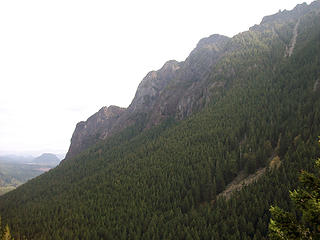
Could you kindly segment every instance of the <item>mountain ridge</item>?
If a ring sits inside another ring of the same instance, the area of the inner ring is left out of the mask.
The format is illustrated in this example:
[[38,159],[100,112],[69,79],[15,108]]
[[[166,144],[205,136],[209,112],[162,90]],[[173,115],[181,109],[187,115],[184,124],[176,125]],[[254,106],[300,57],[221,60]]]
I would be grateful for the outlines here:
[[[238,34],[225,42],[218,51],[210,49],[190,60],[195,69],[205,69],[205,71],[188,72],[187,77],[168,80],[168,85],[155,97],[155,101],[132,118],[123,117],[123,123],[131,121],[131,125],[107,138],[96,143],[53,169],[0,198],[0,212],[4,222],[9,223],[12,231],[33,239],[266,239],[270,205],[276,203],[289,209],[287,190],[296,186],[296,171],[313,167],[312,159],[320,155],[317,140],[320,130],[320,97],[317,86],[320,74],[319,62],[320,46],[320,13],[309,4],[307,13],[301,13],[295,46],[290,57],[285,57],[285,52],[292,39],[297,17],[276,19],[250,31]],[[233,194],[228,201],[223,198],[216,198],[240,175],[249,176],[266,167],[266,171],[252,184]],[[193,113],[179,120],[177,108],[181,99],[187,99],[190,92],[194,93],[190,102],[186,101],[187,109]],[[274,156],[282,163],[270,172],[268,167]],[[158,108],[164,116],[159,123],[147,128],[158,120]],[[169,62],[169,71],[174,66],[180,63]],[[144,103],[144,93],[138,98]],[[168,104],[159,104],[164,99]],[[208,57],[210,61],[199,60]],[[179,76],[186,74],[184,69]],[[152,113],[148,112],[151,105]]]
[[44,153],[39,156],[33,159],[32,162],[33,164],[37,164],[47,166],[51,166],[55,167],[56,166],[60,163],[60,159],[54,154],[50,153]]
[[[73,134],[68,152],[65,159],[67,159],[86,149],[98,141],[106,138],[136,123],[135,118],[136,115],[143,115],[147,114],[149,116],[144,116],[145,120],[146,129],[158,124],[169,117],[174,116],[179,119],[183,119],[202,107],[197,105],[205,105],[209,100],[208,91],[203,97],[203,85],[199,83],[210,70],[215,63],[221,57],[223,48],[229,38],[218,34],[213,34],[211,36],[201,39],[194,50],[190,54],[183,63],[175,60],[168,60],[158,71],[150,71],[143,79],[139,85],[131,104],[117,115],[117,119],[112,119],[104,118],[104,122],[108,126],[104,127],[98,124],[94,124],[96,116],[101,110],[93,115],[85,122],[79,122]],[[181,91],[176,91],[183,84],[188,84],[188,88]],[[93,125],[96,127],[90,129],[91,133],[82,126]],[[212,86],[215,87],[223,87],[223,84],[219,83]],[[95,140],[91,140],[94,134],[99,135]],[[194,93],[198,91],[198,96]],[[140,122],[142,118],[138,118]],[[85,142],[91,143],[81,144]]]
[[[239,47],[229,48],[228,41],[234,38],[239,37],[245,33],[240,33],[231,38],[218,34],[214,34],[199,40],[195,48],[184,61],[169,60],[158,71],[150,71],[142,80],[130,105],[119,114],[117,119],[110,120],[110,125],[104,129],[100,125],[96,129],[92,129],[92,133],[81,133],[81,128],[76,127],[74,134],[78,136],[75,144],[73,135],[66,159],[78,154],[99,141],[105,139],[122,130],[135,124],[138,118],[140,122],[142,118],[135,115],[144,115],[145,129],[149,128],[160,123],[169,117],[174,117],[181,120],[189,116],[194,112],[198,111],[208,104],[212,97],[212,90],[216,88],[224,88],[227,84],[222,81],[215,82],[207,89],[205,80],[209,78],[209,75],[216,62],[223,56],[239,49]],[[296,19],[296,23],[295,27],[297,28],[299,23],[297,16],[310,12],[314,8],[316,12],[320,4],[318,0],[309,5],[305,3],[299,4],[291,11],[286,10],[264,17],[259,25],[251,26],[249,31],[263,31],[267,27],[292,19]],[[295,45],[295,38],[291,38],[291,42],[286,42],[285,51],[284,56],[291,56]],[[186,85],[182,91],[176,90],[182,85]],[[274,26],[272,26],[273,34],[278,34]],[[94,133],[100,135],[94,140],[92,137]],[[175,90],[173,91],[168,90],[169,86]],[[85,145],[78,142],[87,142]],[[234,70],[230,69],[231,75]],[[91,122],[89,118],[86,122]]]
[[106,107],[102,107],[98,112],[91,116],[85,121],[80,121],[82,122],[77,123],[76,127],[71,139],[71,143],[68,151],[66,155],[66,159],[76,155],[78,153],[99,141],[100,140],[106,138],[110,132],[113,126],[121,114],[123,113],[124,109],[116,106],[112,106]]

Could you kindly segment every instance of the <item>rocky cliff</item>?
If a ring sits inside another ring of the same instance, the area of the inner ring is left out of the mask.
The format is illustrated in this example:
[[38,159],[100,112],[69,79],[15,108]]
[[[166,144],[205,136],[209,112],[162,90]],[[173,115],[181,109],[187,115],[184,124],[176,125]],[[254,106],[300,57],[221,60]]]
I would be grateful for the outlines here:
[[[105,108],[78,126],[72,141],[73,154],[56,168],[24,184],[15,190],[0,197],[0,213],[4,222],[12,226],[14,237],[25,236],[31,239],[205,239],[217,239],[262,239],[267,238],[269,218],[265,214],[275,202],[288,207],[288,190],[296,187],[297,172],[303,168],[312,169],[313,162],[320,154],[317,140],[320,130],[320,14],[319,9],[309,5],[308,13],[290,18],[273,18],[255,28],[239,34],[230,39],[215,35],[201,41],[196,48],[184,62],[169,61],[160,70],[149,73],[140,85],[132,103],[127,109]],[[169,116],[184,120],[139,132]],[[232,189],[243,191],[237,194],[225,194]],[[229,203],[216,199],[224,196],[230,199]],[[108,138],[86,150],[83,150],[103,138]],[[114,133],[134,124],[119,134]],[[239,188],[250,183],[245,190]]]
[[[256,47],[251,54],[270,51],[270,43],[269,38],[279,42],[279,51],[283,52],[283,57],[290,57],[294,51],[296,39],[299,33],[299,17],[309,12],[318,11],[320,2],[316,1],[309,5],[305,4],[298,5],[291,11],[285,10],[263,18],[261,24],[251,27],[249,31],[241,33],[231,38],[216,34],[200,40],[196,47],[190,54],[185,61],[179,62],[172,60],[165,63],[161,69],[149,72],[144,78],[139,85],[134,98],[127,109],[116,107],[103,108],[86,121],[78,123],[72,138],[67,158],[75,155],[98,141],[114,134],[140,121],[143,115],[142,130],[158,124],[168,117],[173,117],[180,120],[205,107],[219,91],[225,90],[234,83],[228,79],[233,79],[235,72],[241,68],[241,64],[233,65],[229,63],[236,58],[241,57],[245,49]],[[249,68],[245,68],[241,71],[249,71],[253,68],[264,68],[264,62],[255,61]]]
[[99,141],[99,140],[103,139],[107,137],[116,121],[125,110],[126,109],[115,106],[111,106],[107,107],[103,107],[96,113],[90,117],[86,121],[82,121],[77,124],[74,132],[71,139],[71,142],[66,158],[69,158],[74,156],[78,153]]
[[[226,44],[230,38],[216,34],[214,35],[200,40],[196,47],[184,62],[178,62],[174,60],[167,61],[160,70],[149,72],[144,78],[139,85],[134,98],[127,109],[114,106],[108,108],[104,107],[90,117],[87,121],[78,123],[72,137],[70,146],[66,158],[72,157],[99,141],[136,123],[136,116],[143,114],[146,118],[144,128],[149,128],[172,116],[178,119],[182,119],[188,116],[193,112],[202,108],[209,101],[210,97],[206,81],[214,65],[224,53]],[[213,87],[221,87],[225,85],[220,83],[215,83]]]

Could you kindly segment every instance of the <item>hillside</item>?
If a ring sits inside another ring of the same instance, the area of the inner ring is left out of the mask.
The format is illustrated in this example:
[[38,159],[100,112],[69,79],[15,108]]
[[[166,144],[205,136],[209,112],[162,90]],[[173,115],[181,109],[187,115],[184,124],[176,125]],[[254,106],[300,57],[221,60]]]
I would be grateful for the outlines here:
[[139,125],[142,131],[150,128],[169,118],[182,119],[199,110],[211,101],[212,93],[210,89],[222,88],[226,83],[222,81],[213,83],[208,87],[209,74],[211,73],[212,68],[223,55],[231,49],[225,48],[230,38],[215,34],[199,41],[196,47],[184,62],[178,62],[174,60],[167,61],[159,71],[152,71],[148,73],[139,85],[134,98],[128,108],[126,109],[115,106],[104,107],[84,122],[84,121],[78,123],[72,137],[70,147],[66,157],[67,159],[77,155],[84,150],[98,142],[108,138],[133,125]]
[[[171,60],[158,71],[149,73],[139,86],[132,104],[118,115],[111,125],[103,121],[105,114],[100,114],[103,124],[93,125],[98,137],[88,133],[81,141],[91,140],[65,159],[59,166],[0,197],[0,214],[4,222],[9,224],[17,240],[23,235],[30,239],[266,239],[270,205],[275,203],[284,209],[290,209],[288,190],[296,186],[297,172],[302,169],[312,168],[314,158],[320,155],[317,140],[320,129],[320,0],[309,5],[301,4],[291,11],[284,11],[264,18],[260,24],[229,39],[216,35],[200,41],[196,48],[182,64]],[[237,193],[233,193],[228,200],[218,197],[234,179],[249,179],[256,174],[262,175]],[[264,167],[265,173],[259,174]]]
[[45,153],[40,156],[36,158],[32,157],[33,156],[28,157],[11,155],[4,156],[0,156],[0,195],[1,195],[12,190],[31,179],[41,174],[58,165],[60,161],[54,154]]
[[53,167],[57,166],[60,162],[59,158],[55,155],[51,153],[44,153],[39,156],[33,159],[32,162],[34,164],[45,166],[49,166]]
[[12,162],[1,162],[0,160],[0,195],[1,195],[14,189],[18,186],[39,175],[43,173],[45,171],[39,168],[41,167],[37,165],[31,165],[23,163]]

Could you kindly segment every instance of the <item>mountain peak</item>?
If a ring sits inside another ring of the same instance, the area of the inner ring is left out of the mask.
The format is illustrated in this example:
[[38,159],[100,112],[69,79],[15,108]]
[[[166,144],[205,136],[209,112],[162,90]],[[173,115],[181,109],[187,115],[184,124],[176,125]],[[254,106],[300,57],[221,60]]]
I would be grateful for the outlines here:
[[[141,115],[146,117],[142,128],[147,129],[152,126],[158,124],[163,120],[169,117],[182,119],[201,109],[209,103],[214,94],[227,86],[225,78],[212,83],[212,74],[221,75],[223,70],[228,77],[234,76],[235,70],[234,66],[224,69],[220,66],[215,73],[213,70],[222,58],[240,51],[245,43],[252,38],[250,31],[239,34],[232,38],[218,34],[211,35],[200,40],[185,61],[181,62],[174,60],[169,60],[158,70],[149,72],[140,83],[133,99],[127,110],[115,106],[103,107],[85,122],[79,122],[73,135],[69,151],[78,153],[99,140],[104,139],[136,123],[136,116]],[[251,28],[250,30],[268,33],[276,32],[274,28],[288,22],[297,22],[297,18],[304,13],[313,9],[312,5],[320,3],[317,1],[309,6],[306,4],[301,4],[291,11],[283,11],[263,18],[262,23]],[[287,47],[290,53],[295,45],[293,40],[291,45]],[[208,87],[208,82],[211,82],[210,87]],[[275,23],[279,23],[274,27]]]
[[175,79],[177,70],[181,68],[182,63],[175,60],[168,60],[162,67],[162,68],[157,71],[153,71],[149,72],[139,85],[134,98],[132,102],[129,107],[130,110],[143,110],[148,109],[152,106],[153,100],[157,98],[162,91],[166,88],[171,81]]
[[161,70],[166,71],[166,70],[173,71],[174,71],[180,68],[180,63],[178,61],[174,60],[170,60],[166,62],[161,69]]
[[225,40],[229,40],[229,37],[223,35],[217,34],[213,34],[208,37],[202,38],[198,43],[196,48],[200,48],[205,47],[212,45],[221,44],[221,43],[227,41]]
[[[77,127],[73,136],[69,153],[72,157],[81,152],[79,156],[66,161],[58,167],[20,187],[8,194],[0,197],[0,213],[4,220],[12,226],[18,236],[26,236],[31,239],[189,239],[217,239],[221,236],[226,239],[267,239],[269,218],[265,216],[271,204],[275,202],[287,205],[287,189],[296,185],[296,173],[302,167],[311,168],[310,159],[316,159],[319,154],[317,140],[320,130],[320,68],[320,9],[309,5],[306,14],[296,14],[285,11],[280,13],[278,17],[257,28],[239,34],[230,39],[214,35],[203,39],[184,62],[167,61],[160,70],[149,72],[140,84],[132,103],[128,109],[122,109],[114,106],[104,107]],[[232,189],[242,191],[237,194],[229,194],[232,205],[221,198]],[[102,139],[107,140],[88,149]],[[243,192],[241,187],[252,183]],[[231,230],[224,226],[235,226]],[[287,48],[291,54],[286,57]]]
[[108,107],[103,107],[96,113],[90,117],[86,121],[82,121],[77,124],[74,132],[72,136],[71,142],[68,153],[67,152],[66,158],[70,158],[70,157],[74,156],[82,150],[92,145],[101,139],[104,139],[109,133],[114,124],[119,117],[126,109],[116,106],[112,105]]
[[99,115],[101,115],[105,117],[105,119],[108,119],[113,117],[117,115],[119,115],[119,113],[124,109],[114,105],[111,105],[108,107],[105,106],[100,109],[97,113]]
[[281,21],[285,20],[289,18],[298,18],[302,15],[311,10],[312,10],[312,6],[319,5],[320,1],[316,1],[310,4],[311,7],[306,3],[305,2],[301,4],[296,5],[296,7],[292,10],[291,11],[285,10],[282,11],[280,9],[279,12],[268,16],[263,17],[262,22],[261,20],[261,25],[263,24]]

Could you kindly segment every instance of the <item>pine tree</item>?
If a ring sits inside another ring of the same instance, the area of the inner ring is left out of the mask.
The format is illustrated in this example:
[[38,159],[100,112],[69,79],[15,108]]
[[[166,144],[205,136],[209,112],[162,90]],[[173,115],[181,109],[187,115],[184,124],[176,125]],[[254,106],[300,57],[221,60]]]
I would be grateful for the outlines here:
[[1,240],[13,240],[12,236],[11,238],[10,230],[8,225],[7,224],[4,230],[3,236],[2,236]]
[[290,192],[290,197],[302,214],[302,218],[297,218],[294,214],[287,212],[276,206],[269,209],[272,215],[269,226],[269,239],[320,239],[320,173],[320,157],[315,164],[318,171],[318,175],[304,171],[300,175],[299,180],[302,186],[296,190]]

